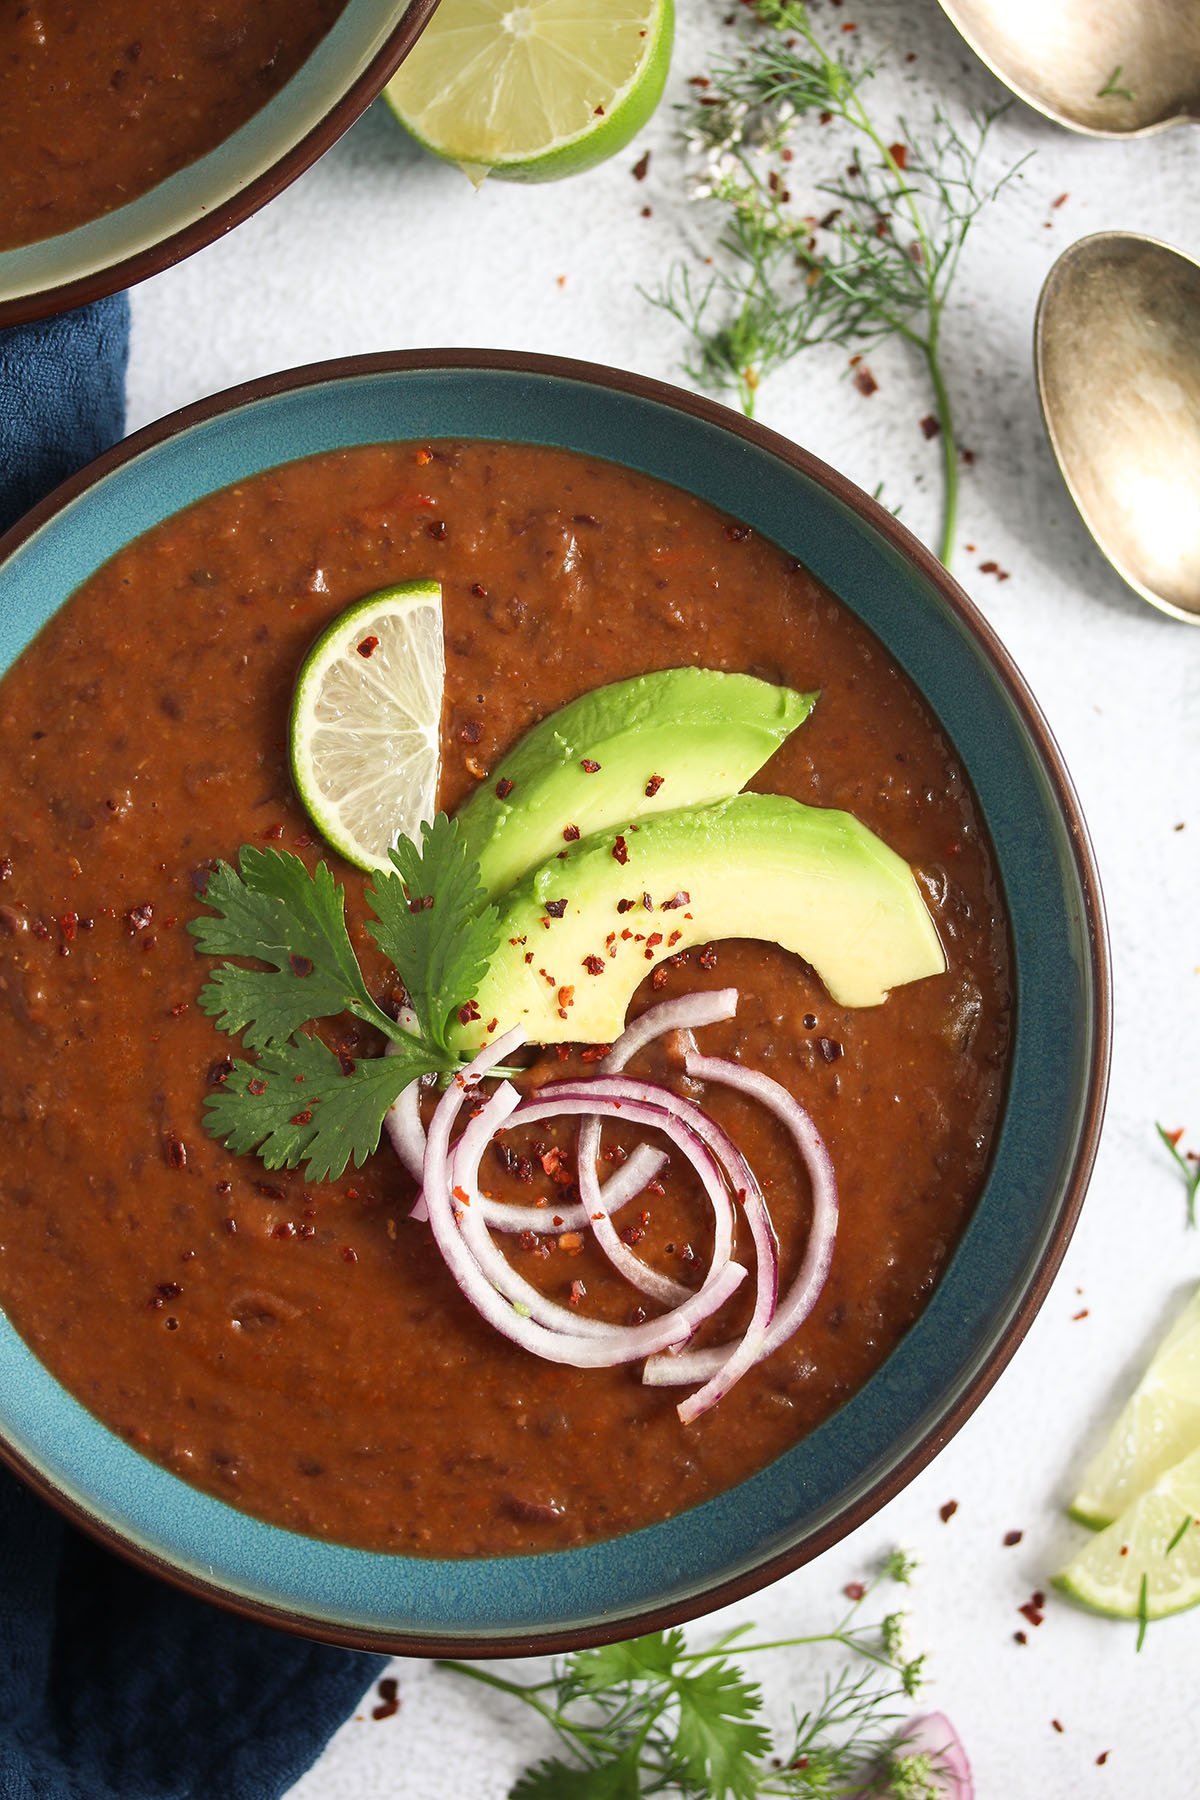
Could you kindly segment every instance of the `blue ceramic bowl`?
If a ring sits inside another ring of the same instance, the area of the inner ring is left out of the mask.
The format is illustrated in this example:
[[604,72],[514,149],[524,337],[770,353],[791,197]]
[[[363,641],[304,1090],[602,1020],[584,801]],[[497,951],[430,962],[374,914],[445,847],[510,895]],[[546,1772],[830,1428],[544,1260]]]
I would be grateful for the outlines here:
[[0,328],[70,308],[131,285],[177,262],[247,218],[307,168],[354,122],[399,66],[434,11],[439,0],[349,0],[338,21],[290,81],[257,113],[216,148],[136,199],[77,228],[26,246],[0,251]]
[[960,1245],[922,1316],[866,1387],[807,1439],[738,1488],[662,1524],[592,1547],[533,1557],[441,1561],[375,1554],[316,1541],[258,1521],[183,1483],[113,1435],[60,1386],[0,1316],[0,1453],[85,1527],[164,1574],[223,1602],[313,1636],[395,1650],[491,1654],[596,1642],[690,1616],[750,1591],[825,1549],[895,1493],[958,1428],[1005,1365],[1046,1293],[1077,1217],[1096,1147],[1107,1074],[1110,993],[1101,898],[1083,824],[1056,747],[1008,656],[943,568],[886,512],[814,458],[720,406],[628,374],[534,356],[436,351],[358,359],[269,378],[193,407],[137,435],[62,488],[0,543],[0,668],[5,668],[70,593],[131,538],[213,490],[294,457],[381,440],[463,435],[559,445],[633,466],[731,512],[799,557],[869,625],[922,691],[966,764],[995,847],[1011,918],[1018,994],[1008,1102],[986,1187]]

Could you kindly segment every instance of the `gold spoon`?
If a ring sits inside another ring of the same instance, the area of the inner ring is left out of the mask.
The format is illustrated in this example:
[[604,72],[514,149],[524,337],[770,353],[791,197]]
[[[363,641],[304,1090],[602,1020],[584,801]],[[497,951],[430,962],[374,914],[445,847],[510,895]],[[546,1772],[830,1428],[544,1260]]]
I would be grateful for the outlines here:
[[1200,625],[1200,263],[1145,235],[1111,231],[1088,236],[1072,245],[1054,264],[1042,289],[1035,324],[1035,369],[1045,425],[1063,477],[1090,533],[1115,570],[1136,592],[1173,618]]
[[1072,129],[1101,137],[1133,137],[1190,121],[1200,123],[1200,3],[1196,0],[940,0],[943,10],[973,50],[1004,84],[1042,114]]

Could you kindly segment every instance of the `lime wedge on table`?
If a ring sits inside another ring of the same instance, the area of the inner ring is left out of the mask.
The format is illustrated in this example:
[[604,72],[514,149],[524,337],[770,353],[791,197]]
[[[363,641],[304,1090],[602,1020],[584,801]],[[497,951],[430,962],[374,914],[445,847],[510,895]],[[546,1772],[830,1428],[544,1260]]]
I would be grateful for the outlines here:
[[515,180],[550,180],[590,168],[625,146],[652,114],[662,93],[669,63],[674,24],[672,0],[443,0],[385,94],[401,123],[419,142],[442,158],[459,163],[477,183],[488,173]]
[[290,722],[290,759],[296,789],[315,824],[332,848],[362,869],[387,866],[389,848],[400,835],[416,836],[421,820],[432,820],[436,810],[444,672],[441,588],[435,581],[406,583],[363,598],[338,615],[310,649],[297,677]]
[[1116,1521],[1090,1539],[1083,1550],[1056,1579],[1054,1584],[1086,1607],[1121,1618],[1135,1619],[1142,1615],[1142,1583],[1145,1578],[1145,1617],[1152,1620],[1194,1606],[1200,1599],[1200,1450],[1195,1451],[1162,1474]]
[[1079,1522],[1096,1528],[1108,1525],[1172,1466],[1200,1447],[1200,1294],[1197,1290],[1158,1348],[1140,1383],[1120,1414],[1103,1446],[1086,1470],[1079,1492],[1069,1510]]

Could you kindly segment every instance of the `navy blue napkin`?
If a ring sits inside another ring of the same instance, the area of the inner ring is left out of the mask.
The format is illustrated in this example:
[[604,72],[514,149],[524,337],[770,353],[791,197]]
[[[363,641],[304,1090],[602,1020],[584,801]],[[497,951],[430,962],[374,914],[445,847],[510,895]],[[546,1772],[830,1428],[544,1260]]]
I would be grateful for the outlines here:
[[[0,1800],[275,1800],[304,1772],[383,1666],[385,1659],[317,1645],[226,1614],[141,1572],[75,1531],[0,1466]],[[0,531],[64,477],[121,436],[124,426],[124,377],[128,352],[129,302],[121,295],[61,318],[0,332]]]

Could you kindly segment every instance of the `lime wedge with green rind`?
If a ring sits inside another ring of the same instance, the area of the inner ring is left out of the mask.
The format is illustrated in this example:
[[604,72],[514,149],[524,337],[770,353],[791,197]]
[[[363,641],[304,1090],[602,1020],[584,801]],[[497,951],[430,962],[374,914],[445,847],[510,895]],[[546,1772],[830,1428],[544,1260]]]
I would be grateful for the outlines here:
[[1200,1450],[1196,1450],[1166,1471],[1112,1523],[1093,1537],[1055,1580],[1054,1585],[1090,1610],[1125,1619],[1157,1619],[1193,1607],[1200,1599]]
[[623,148],[650,118],[661,97],[668,70],[674,30],[673,0],[444,0],[384,94],[397,117],[414,138],[439,157],[460,164],[477,184],[487,175],[527,182],[552,180],[591,168]]
[[437,800],[444,665],[441,587],[436,581],[409,582],[364,597],[339,614],[317,639],[301,667],[294,690],[289,733],[290,763],[297,792],[321,835],[346,860],[366,870],[388,866],[388,851],[401,835],[415,838],[422,821],[434,818]]
[[1198,1289],[1161,1343],[1142,1378],[1083,1477],[1081,1487],[1068,1510],[1079,1522],[1098,1529],[1109,1525],[1165,1472],[1200,1447],[1200,1293]]

